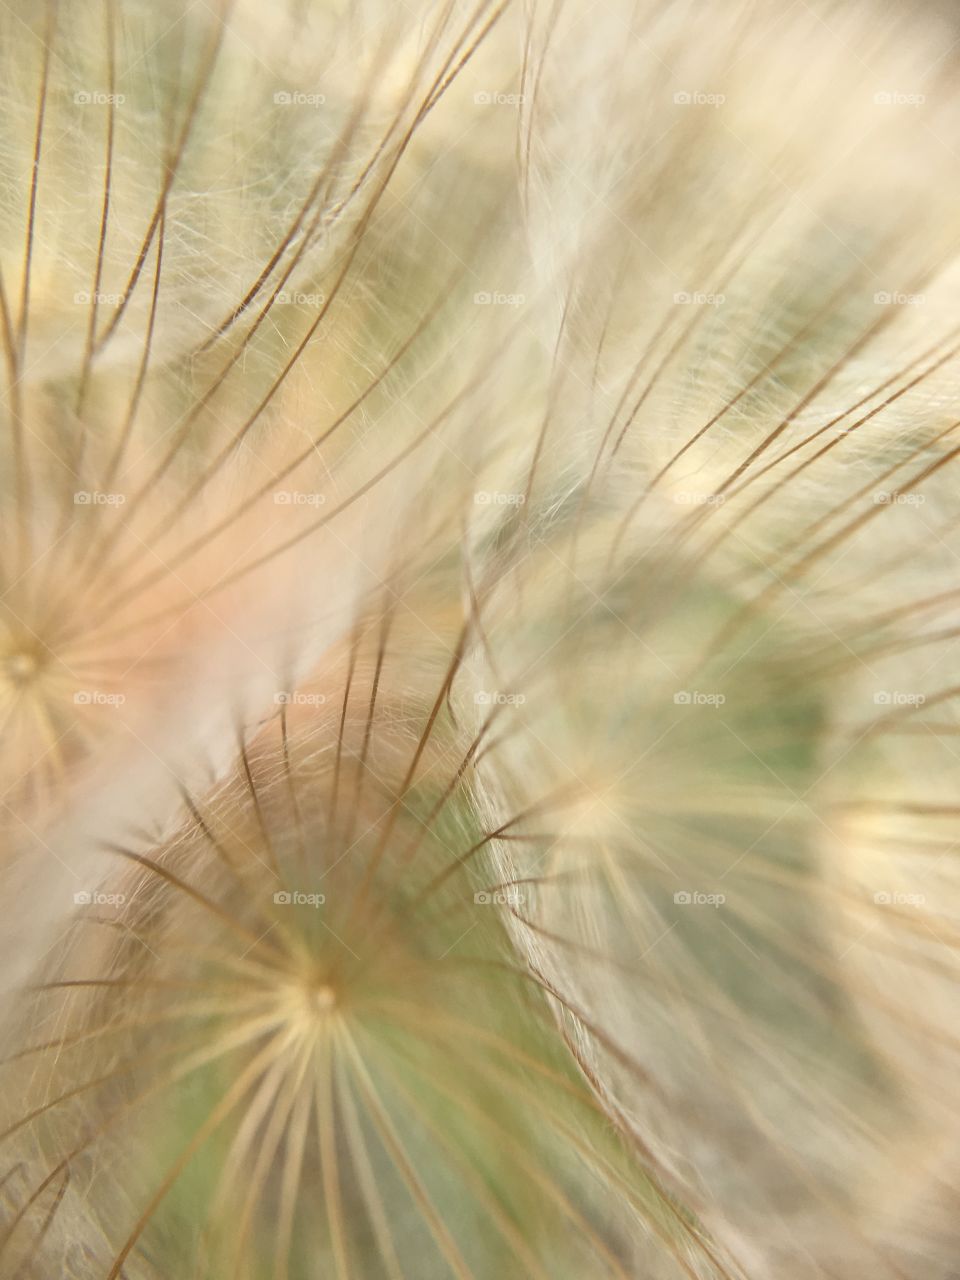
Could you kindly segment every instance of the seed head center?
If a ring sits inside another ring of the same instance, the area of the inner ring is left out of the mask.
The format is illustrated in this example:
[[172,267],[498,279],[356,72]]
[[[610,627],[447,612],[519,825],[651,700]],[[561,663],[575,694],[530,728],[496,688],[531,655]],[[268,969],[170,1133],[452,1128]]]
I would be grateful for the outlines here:
[[11,684],[19,688],[27,685],[35,679],[41,668],[41,662],[38,654],[28,650],[16,650],[7,654],[3,660],[3,667],[4,673]]
[[307,992],[307,999],[309,1007],[318,1015],[326,1015],[332,1012],[336,1004],[336,994],[330,985],[324,983],[309,988]]

